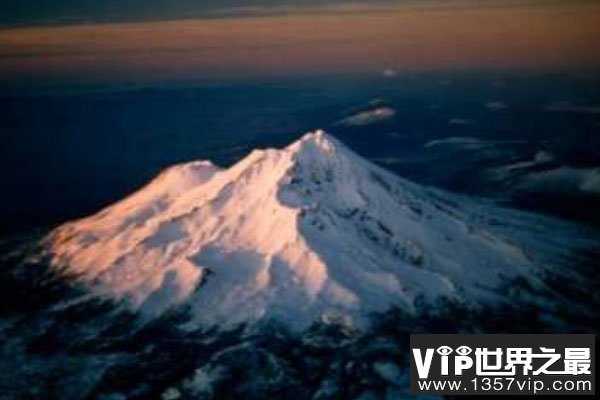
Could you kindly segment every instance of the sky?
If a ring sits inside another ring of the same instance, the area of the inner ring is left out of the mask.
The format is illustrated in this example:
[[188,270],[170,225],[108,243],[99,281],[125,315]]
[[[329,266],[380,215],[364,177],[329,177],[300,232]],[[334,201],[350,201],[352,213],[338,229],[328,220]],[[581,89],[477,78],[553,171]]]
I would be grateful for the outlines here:
[[350,8],[398,5],[411,6],[479,6],[518,4],[524,3],[542,5],[554,4],[595,3],[597,0],[353,0],[200,0],[38,0],[34,1],[12,0],[3,0],[0,4],[0,26],[53,24],[57,25],[64,24],[173,19],[246,15],[253,14],[274,14],[301,9],[316,9],[326,7],[332,8],[350,5]]
[[143,0],[38,0],[34,2],[5,0],[0,3],[0,83],[43,81],[71,81],[104,82],[270,76],[323,73],[329,74],[358,73],[377,74],[387,70],[386,76],[392,76],[391,71],[527,68],[542,69],[596,69],[600,64],[600,53],[596,50],[600,39],[600,1],[571,0],[487,1],[450,0],[424,1],[366,1],[355,3],[329,1],[221,0]]
[[271,14],[298,8],[311,9],[326,7],[338,7],[342,5],[362,6],[391,5],[397,4],[416,5],[427,3],[444,4],[458,4],[460,0],[438,0],[434,1],[412,0],[368,0],[364,1],[320,0],[38,0],[34,1],[12,0],[3,0],[0,4],[0,25],[25,25],[83,23],[152,20],[217,17],[222,16],[235,16],[257,14]]

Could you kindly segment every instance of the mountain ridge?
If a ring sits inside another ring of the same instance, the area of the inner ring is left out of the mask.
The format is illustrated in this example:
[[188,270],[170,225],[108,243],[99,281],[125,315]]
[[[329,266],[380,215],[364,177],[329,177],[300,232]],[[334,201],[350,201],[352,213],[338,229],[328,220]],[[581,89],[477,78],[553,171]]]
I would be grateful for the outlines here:
[[[417,303],[433,305],[441,298],[473,305],[506,301],[498,290],[513,279],[523,278],[532,286],[544,291],[542,279],[546,270],[557,271],[556,265],[546,264],[557,252],[542,233],[530,236],[545,220],[494,207],[409,182],[361,158],[330,135],[318,129],[283,149],[255,150],[230,168],[222,169],[205,160],[171,166],[137,192],[89,217],[62,225],[46,237],[45,244],[53,266],[76,276],[94,292],[121,301],[144,315],[157,316],[184,303],[191,308],[191,325],[225,326],[274,319],[299,329],[316,320],[341,320],[361,325],[370,313],[396,307],[412,313]],[[566,232],[558,236],[568,251],[578,240],[567,226],[549,224]],[[543,247],[547,260],[532,258],[530,252],[537,246]],[[491,227],[494,219],[503,222],[508,228]],[[519,220],[522,227],[519,235],[514,221]]]

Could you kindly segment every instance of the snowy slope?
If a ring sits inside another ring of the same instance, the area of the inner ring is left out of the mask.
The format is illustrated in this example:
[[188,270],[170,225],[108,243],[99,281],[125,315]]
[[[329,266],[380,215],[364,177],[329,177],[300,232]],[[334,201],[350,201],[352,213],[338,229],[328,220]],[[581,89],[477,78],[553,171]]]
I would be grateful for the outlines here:
[[[474,304],[502,301],[498,290],[514,278],[525,277],[535,286],[546,269],[553,268],[552,261],[571,248],[571,228],[529,215],[500,209],[408,182],[361,158],[328,134],[317,130],[283,149],[256,150],[229,169],[221,169],[206,161],[178,165],[166,170],[141,190],[93,216],[60,226],[45,240],[52,265],[88,284],[93,291],[120,300],[147,315],[156,316],[179,303],[191,306],[194,323],[227,325],[273,318],[298,328],[318,319],[362,320],[368,313],[396,306],[412,312],[416,302],[432,304],[441,296]],[[535,254],[544,254],[544,258],[536,259]]]

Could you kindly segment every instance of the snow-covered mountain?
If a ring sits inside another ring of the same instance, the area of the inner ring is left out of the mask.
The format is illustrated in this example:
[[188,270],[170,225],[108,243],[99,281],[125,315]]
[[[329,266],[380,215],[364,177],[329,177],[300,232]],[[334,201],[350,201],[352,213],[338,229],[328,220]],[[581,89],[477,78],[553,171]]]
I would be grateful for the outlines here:
[[237,323],[275,319],[301,329],[317,319],[363,322],[368,314],[395,306],[412,313],[417,304],[433,305],[442,297],[472,305],[503,302],[502,289],[518,278],[527,280],[530,286],[545,290],[542,278],[547,271],[562,274],[571,273],[555,263],[583,243],[575,227],[525,213],[506,210],[406,181],[358,156],[332,136],[316,130],[283,149],[257,150],[226,170],[204,160],[170,167],[138,192],[92,216],[60,226],[44,240],[53,267],[84,282],[95,293],[126,302],[127,306],[153,317],[183,303],[191,308],[192,324],[230,326]]

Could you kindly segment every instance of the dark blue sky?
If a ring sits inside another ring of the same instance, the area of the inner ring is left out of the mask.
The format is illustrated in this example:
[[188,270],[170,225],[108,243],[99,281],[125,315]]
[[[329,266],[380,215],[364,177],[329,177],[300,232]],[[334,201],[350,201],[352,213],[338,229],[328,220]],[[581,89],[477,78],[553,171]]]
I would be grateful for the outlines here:
[[[310,6],[340,3],[345,3],[339,0],[175,0],[31,0],[1,0],[0,5],[0,23],[4,25],[23,24],[56,24],[72,22],[93,22],[147,20],[194,17],[210,15],[214,13],[240,7],[262,7],[292,5],[299,6]],[[394,3],[394,0],[367,0],[360,3]]]
[[357,4],[367,5],[382,4],[416,4],[459,5],[470,4],[479,6],[491,4],[558,3],[570,4],[575,3],[594,3],[598,0],[443,0],[307,0],[1,0],[0,5],[0,25],[7,26],[24,25],[86,23],[95,22],[153,20],[188,18],[203,16],[237,15],[247,13],[275,13],[284,11],[286,6],[299,7]]

